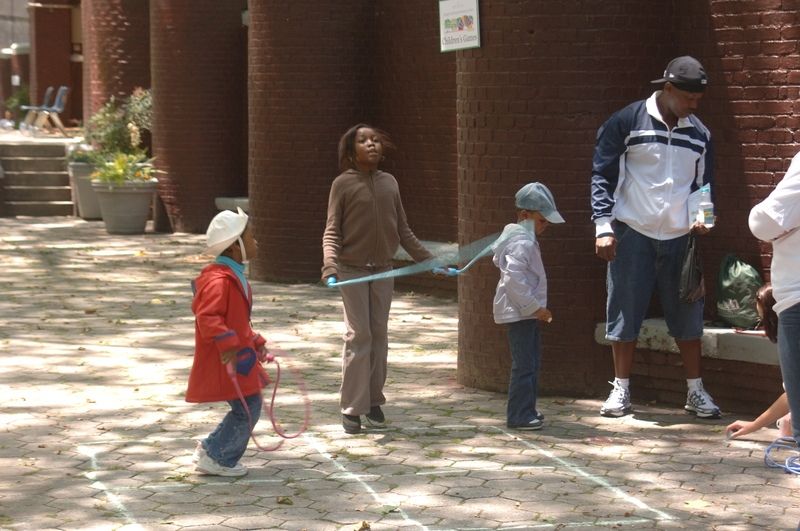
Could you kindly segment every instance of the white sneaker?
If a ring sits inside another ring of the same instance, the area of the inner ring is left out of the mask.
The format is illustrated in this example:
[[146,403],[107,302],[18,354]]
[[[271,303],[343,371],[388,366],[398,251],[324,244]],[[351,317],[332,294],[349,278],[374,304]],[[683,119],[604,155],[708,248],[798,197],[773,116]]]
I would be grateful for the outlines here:
[[231,477],[240,477],[246,475],[248,471],[246,467],[238,463],[233,467],[226,467],[221,465],[208,456],[204,451],[202,456],[200,456],[196,465],[196,470],[202,474]]
[[685,410],[695,413],[698,418],[719,418],[721,415],[720,410],[713,401],[712,397],[706,392],[701,382],[696,389],[687,391],[687,398]]
[[613,385],[613,388],[600,410],[600,415],[608,417],[620,417],[629,413],[632,411],[629,390],[616,382],[608,382]]
[[197,464],[202,457],[207,455],[201,441],[197,441],[197,445],[192,457],[192,463]]

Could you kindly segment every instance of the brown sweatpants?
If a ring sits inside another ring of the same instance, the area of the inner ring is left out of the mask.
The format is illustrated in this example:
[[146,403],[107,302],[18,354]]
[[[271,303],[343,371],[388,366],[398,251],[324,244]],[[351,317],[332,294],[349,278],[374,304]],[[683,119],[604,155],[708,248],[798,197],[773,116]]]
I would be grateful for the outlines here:
[[[388,321],[393,292],[394,279],[390,278],[340,287],[344,310],[345,331],[342,364],[342,382],[340,390],[341,413],[351,415],[363,415],[369,412],[370,407],[382,405],[386,402],[383,390],[387,372],[388,342]],[[344,266],[339,266],[339,280],[343,281],[390,270],[392,268],[367,269]]]

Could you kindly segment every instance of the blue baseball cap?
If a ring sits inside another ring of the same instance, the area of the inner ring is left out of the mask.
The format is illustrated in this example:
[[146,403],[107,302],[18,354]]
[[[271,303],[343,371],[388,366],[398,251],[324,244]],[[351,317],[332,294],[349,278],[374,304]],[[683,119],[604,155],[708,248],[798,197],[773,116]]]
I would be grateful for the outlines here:
[[549,223],[564,223],[565,221],[556,208],[554,197],[550,191],[544,184],[538,182],[535,182],[524,185],[515,195],[515,204],[517,208],[524,210],[540,212]]

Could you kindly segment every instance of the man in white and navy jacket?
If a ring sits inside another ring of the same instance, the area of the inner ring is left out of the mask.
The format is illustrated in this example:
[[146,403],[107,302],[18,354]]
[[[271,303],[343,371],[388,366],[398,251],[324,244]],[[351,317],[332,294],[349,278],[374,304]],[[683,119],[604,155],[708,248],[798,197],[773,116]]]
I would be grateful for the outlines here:
[[709,131],[694,114],[708,82],[704,68],[695,58],[684,56],[670,61],[662,78],[651,82],[662,87],[647,99],[635,102],[613,114],[598,131],[593,159],[591,190],[592,219],[596,228],[596,255],[608,262],[607,281],[608,296],[606,338],[612,342],[615,377],[612,391],[600,410],[603,416],[619,417],[631,412],[629,381],[637,338],[654,289],[658,291],[670,335],[675,339],[682,356],[688,387],[685,409],[703,418],[718,418],[721,412],[703,387],[700,375],[701,338],[703,334],[703,299],[690,303],[679,300],[679,286],[681,265],[690,232],[706,234],[710,229],[690,218],[689,194],[705,184],[711,184],[713,175],[713,154]]

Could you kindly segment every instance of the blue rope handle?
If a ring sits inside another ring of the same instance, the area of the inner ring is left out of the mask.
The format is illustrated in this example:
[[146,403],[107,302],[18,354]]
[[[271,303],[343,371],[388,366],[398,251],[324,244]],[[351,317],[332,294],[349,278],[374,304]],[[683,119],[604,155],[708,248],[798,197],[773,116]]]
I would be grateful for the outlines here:
[[791,456],[787,458],[782,462],[776,461],[771,454],[777,450],[788,450],[800,452],[797,441],[792,437],[782,437],[777,439],[765,449],[764,461],[766,466],[772,468],[778,468],[783,469],[786,473],[790,473],[800,475],[800,454]]

